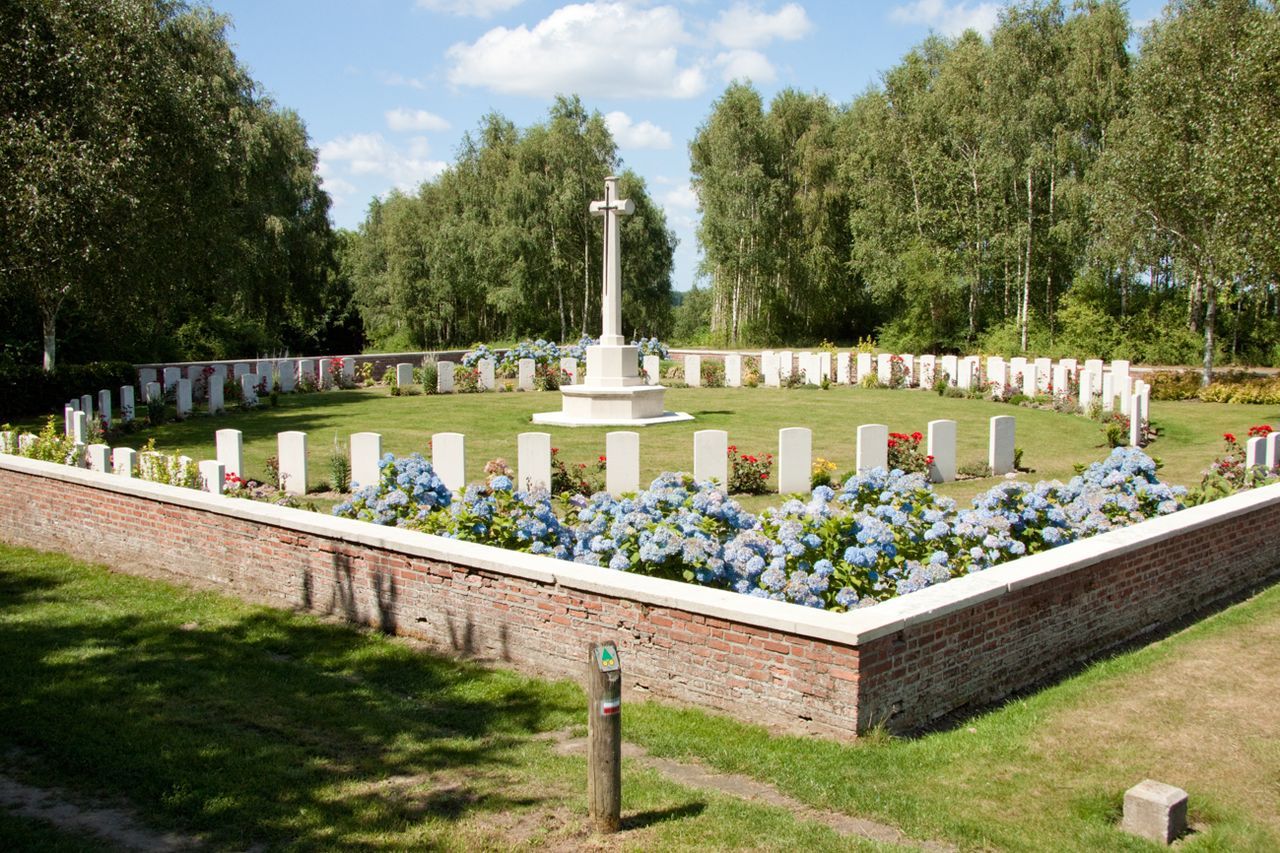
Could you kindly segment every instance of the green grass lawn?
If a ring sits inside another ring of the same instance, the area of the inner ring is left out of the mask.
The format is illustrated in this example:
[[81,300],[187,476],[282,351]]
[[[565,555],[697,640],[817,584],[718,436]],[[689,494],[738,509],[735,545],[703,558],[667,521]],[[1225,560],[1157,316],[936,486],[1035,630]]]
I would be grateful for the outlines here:
[[[127,575],[57,556],[0,545],[0,771],[25,782],[129,804],[151,826],[202,835],[216,848],[383,850],[434,847],[449,849],[594,846],[585,815],[585,759],[560,753],[537,733],[582,725],[586,698],[572,683],[543,681],[423,654],[405,641]],[[910,739],[872,736],[856,743],[776,736],[746,723],[653,702],[627,702],[623,735],[652,752],[754,777],[821,811],[844,812],[896,825],[913,838],[948,841],[970,850],[1146,850],[1114,828],[1123,790],[1148,775],[1188,789],[1195,833],[1180,845],[1185,850],[1273,850],[1280,846],[1280,707],[1280,586],[1148,647],[1100,662],[1075,677],[941,732]],[[623,848],[871,849],[781,809],[676,784],[632,761],[625,761]],[[31,824],[0,811],[0,839],[21,850]],[[79,849],[56,833],[41,829],[28,848]]]
[[[779,428],[805,425],[813,430],[813,453],[835,462],[842,474],[854,468],[856,427],[866,423],[886,423],[892,431],[925,432],[929,420],[946,418],[958,421],[958,457],[961,464],[986,461],[989,417],[1007,413],[1017,417],[1017,440],[1031,479],[1071,477],[1074,464],[1094,462],[1108,453],[1099,425],[1082,417],[977,400],[944,398],[930,392],[875,390],[838,386],[828,389],[723,388],[668,389],[667,408],[694,414],[694,422],[650,427],[641,430],[642,483],[663,471],[692,469],[692,432],[701,429],[724,429],[743,453],[776,453]],[[244,431],[246,464],[251,477],[266,477],[265,459],[276,452],[275,434],[295,429],[308,433],[310,487],[328,478],[328,462],[335,440],[344,444],[352,432],[381,432],[384,450],[400,455],[426,451],[432,432],[460,432],[466,435],[468,478],[480,480],[485,462],[501,456],[515,467],[517,436],[522,431],[549,431],[566,462],[593,461],[605,451],[605,428],[546,428],[529,423],[534,412],[559,410],[561,397],[553,392],[391,397],[386,388],[282,396],[280,406],[213,418],[202,416],[131,435],[120,443],[137,447],[154,435],[160,449],[180,450],[196,458],[213,458],[215,429],[227,427]],[[1161,476],[1174,483],[1192,486],[1221,446],[1221,432],[1243,434],[1251,423],[1280,422],[1280,408],[1188,402],[1153,402],[1151,419],[1163,433],[1147,450],[1166,464]],[[941,491],[964,501],[997,482],[987,478],[944,485]],[[774,496],[744,500],[754,511],[777,502]]]

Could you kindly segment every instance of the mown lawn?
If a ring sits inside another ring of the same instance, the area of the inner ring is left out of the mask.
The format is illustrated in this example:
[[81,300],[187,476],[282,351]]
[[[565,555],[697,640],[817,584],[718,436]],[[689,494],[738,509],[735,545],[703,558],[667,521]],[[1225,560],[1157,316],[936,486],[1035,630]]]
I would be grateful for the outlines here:
[[[885,423],[893,431],[926,433],[929,420],[946,418],[958,421],[958,456],[960,464],[986,462],[989,417],[1007,414],[1017,417],[1017,441],[1030,479],[1071,477],[1076,465],[1095,461],[1108,453],[1100,426],[1082,417],[976,400],[943,398],[929,392],[873,390],[838,386],[825,391],[814,388],[668,389],[667,408],[694,414],[696,421],[641,429],[642,483],[664,471],[692,469],[692,435],[698,429],[724,429],[743,453],[776,453],[779,428],[805,425],[813,430],[813,455],[834,461],[842,474],[854,467],[856,428],[863,423]],[[468,478],[480,480],[485,462],[500,457],[515,465],[517,435],[524,431],[549,431],[564,460],[594,462],[605,450],[605,429],[539,427],[529,423],[532,413],[560,409],[560,396],[554,392],[392,397],[386,387],[281,397],[281,406],[215,417],[199,416],[128,436],[119,443],[137,447],[153,436],[161,449],[179,450],[196,458],[213,458],[215,429],[227,427],[244,431],[246,464],[251,477],[266,477],[265,459],[276,452],[275,433],[292,429],[309,433],[309,484],[313,489],[329,477],[328,462],[336,442],[343,448],[351,433],[370,430],[382,434],[384,450],[400,455],[428,451],[429,437],[434,432],[460,432],[466,435]],[[1171,482],[1192,486],[1221,446],[1221,434],[1227,430],[1243,435],[1251,423],[1280,423],[1280,408],[1186,402],[1153,402],[1152,419],[1162,433],[1147,451],[1166,463],[1161,476]],[[997,482],[989,477],[941,486],[941,491],[964,501]],[[754,511],[777,502],[776,495],[744,500]]]
[[[558,752],[537,734],[582,725],[586,699],[572,683],[544,681],[424,654],[405,641],[110,571],[56,555],[0,545],[0,771],[26,782],[129,803],[150,825],[203,835],[216,848],[384,850],[599,846],[586,825],[584,760]],[[941,732],[907,740],[874,735],[856,743],[772,736],[759,727],[657,702],[627,702],[624,736],[653,752],[755,777],[820,810],[845,812],[894,824],[915,838],[947,841],[968,849],[1053,850],[1150,849],[1113,829],[1124,789],[1147,775],[1188,789],[1198,831],[1181,844],[1186,850],[1273,850],[1280,846],[1280,751],[1273,733],[1280,729],[1280,588],[1276,587],[1146,648],[1098,663],[1073,678]],[[866,849],[871,846],[780,810],[677,785],[629,760],[624,766],[624,834],[610,841],[626,848]],[[23,821],[1,816],[0,839],[22,838]]]

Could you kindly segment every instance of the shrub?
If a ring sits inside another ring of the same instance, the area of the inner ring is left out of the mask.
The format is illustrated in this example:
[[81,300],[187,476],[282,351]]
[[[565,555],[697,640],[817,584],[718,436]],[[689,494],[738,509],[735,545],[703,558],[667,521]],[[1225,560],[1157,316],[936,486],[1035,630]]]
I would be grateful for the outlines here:
[[567,371],[562,370],[558,364],[540,364],[535,368],[534,381],[535,390],[552,391],[558,390],[561,386],[570,384],[570,377]]
[[812,488],[816,488],[819,486],[833,486],[837,467],[835,463],[822,457],[817,457],[813,462],[812,466],[810,483]]
[[29,458],[61,464],[75,464],[79,461],[76,455],[74,439],[64,434],[62,425],[57,417],[49,415],[35,439],[23,447],[19,441],[15,450],[18,455]]
[[730,466],[728,489],[731,494],[766,494],[769,490],[769,482],[773,461],[772,454],[759,455],[740,453],[735,445],[729,445],[728,450]]
[[[1224,450],[1203,473],[1201,483],[1189,494],[1187,502],[1193,505],[1202,504],[1238,492],[1280,481],[1280,469],[1246,468],[1245,450],[1233,433],[1223,433]],[[1274,430],[1269,424],[1250,426],[1248,437],[1266,437]]]
[[48,374],[35,365],[7,365],[0,369],[0,420],[35,415],[61,409],[67,400],[89,393],[95,395],[102,389],[110,389],[114,397],[120,386],[136,385],[138,373],[130,363],[114,362],[93,362],[83,365],[60,365]]
[[414,373],[415,381],[421,385],[424,393],[430,395],[438,393],[438,367],[436,363],[432,362],[426,362],[420,367],[414,369]]
[[342,493],[346,492],[350,489],[351,467],[348,449],[340,444],[336,435],[329,459],[330,484],[335,491]]
[[178,453],[167,453],[156,451],[154,439],[150,439],[138,454],[138,474],[141,479],[198,490],[204,486],[197,462]]
[[460,365],[454,367],[454,392],[459,393],[478,393],[483,390],[480,383],[480,372],[478,368]]
[[604,455],[599,456],[595,463],[584,462],[568,464],[559,458],[559,449],[552,447],[552,470],[551,492],[556,495],[572,496],[577,495],[590,496],[603,490],[605,486],[606,459]]
[[399,459],[388,453],[379,462],[379,482],[362,488],[349,500],[334,507],[333,515],[368,521],[379,524],[401,526],[422,521],[435,510],[449,506],[452,501],[452,494],[435,473],[430,463],[418,453]]
[[889,433],[887,448],[887,461],[889,470],[898,470],[908,473],[928,473],[934,458],[923,453],[920,447],[923,436],[919,431],[909,434],[894,432]]
[[701,364],[700,374],[701,382],[704,387],[725,387],[725,370],[723,362],[704,359]]

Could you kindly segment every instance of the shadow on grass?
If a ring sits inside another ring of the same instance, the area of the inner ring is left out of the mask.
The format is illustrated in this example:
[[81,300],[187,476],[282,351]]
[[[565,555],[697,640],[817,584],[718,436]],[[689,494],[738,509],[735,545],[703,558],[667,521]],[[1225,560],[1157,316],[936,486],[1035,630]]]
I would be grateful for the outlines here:
[[640,829],[670,821],[696,817],[702,814],[706,808],[706,804],[701,801],[694,801],[678,806],[641,812],[623,817],[621,823],[623,830],[629,830]]
[[508,796],[502,780],[522,759],[514,754],[532,732],[565,726],[580,712],[581,699],[571,684],[546,684],[424,655],[405,646],[288,613],[246,608],[128,579],[47,572],[11,572],[0,563],[0,726],[0,746],[23,756],[14,767],[35,784],[55,784],[88,793],[125,796],[148,822],[204,832],[218,846],[258,843],[367,849],[390,847],[412,821],[457,821],[469,814],[532,807],[551,795],[546,788],[524,797]]

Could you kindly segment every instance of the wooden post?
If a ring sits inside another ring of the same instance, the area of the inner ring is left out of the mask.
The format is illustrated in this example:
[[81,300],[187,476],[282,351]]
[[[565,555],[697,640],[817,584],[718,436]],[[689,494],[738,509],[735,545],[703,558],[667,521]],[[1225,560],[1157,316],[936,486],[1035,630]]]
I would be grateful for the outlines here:
[[587,679],[589,704],[588,715],[588,785],[589,813],[597,830],[605,834],[620,830],[621,793],[621,670],[615,642],[590,643]]

